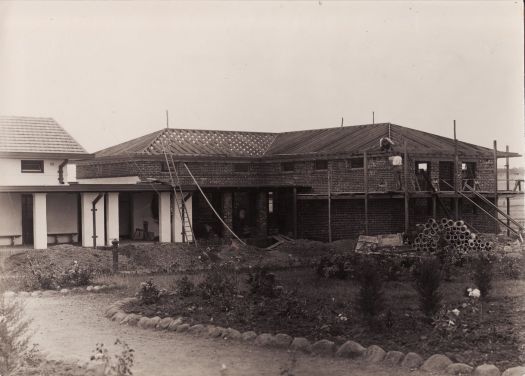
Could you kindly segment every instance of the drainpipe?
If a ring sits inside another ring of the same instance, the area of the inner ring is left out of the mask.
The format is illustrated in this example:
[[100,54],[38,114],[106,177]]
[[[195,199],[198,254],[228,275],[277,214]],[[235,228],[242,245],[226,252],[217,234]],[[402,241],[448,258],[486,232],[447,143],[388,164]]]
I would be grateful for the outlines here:
[[93,237],[92,235],[93,241],[93,248],[96,249],[97,245],[96,241],[97,237],[96,226],[96,214],[97,208],[96,210],[96,205],[100,199],[104,197],[104,193],[99,193],[96,198],[92,201],[92,207],[91,212],[92,210],[93,228]]
[[68,159],[65,159],[58,167],[58,180],[60,184],[64,184],[64,175],[63,168],[67,165],[68,161]]

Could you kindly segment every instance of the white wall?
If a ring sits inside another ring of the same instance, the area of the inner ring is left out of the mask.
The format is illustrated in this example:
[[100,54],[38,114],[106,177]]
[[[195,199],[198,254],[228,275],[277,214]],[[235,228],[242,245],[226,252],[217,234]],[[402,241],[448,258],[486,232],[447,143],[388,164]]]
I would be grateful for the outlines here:
[[[22,215],[21,194],[15,193],[0,193],[0,235],[22,235]],[[0,245],[11,245],[11,238],[0,238]],[[15,240],[15,244],[22,244],[22,238],[20,237]]]
[[135,184],[139,182],[140,182],[140,180],[138,176],[128,176],[126,177],[118,177],[102,178],[80,179],[77,180],[79,184]]
[[[21,173],[21,159],[4,159],[0,158],[0,185],[59,185],[58,176],[58,167],[63,161],[63,159],[44,159],[44,173]],[[67,182],[67,167],[64,167],[64,181]],[[33,160],[38,158],[26,158]]]
[[[74,193],[47,193],[47,229],[48,233],[78,233],[78,194]],[[70,242],[70,236],[62,236],[58,238],[59,243],[64,242]],[[48,243],[54,243],[55,239],[55,236],[48,236]],[[73,240],[78,242],[78,236],[74,236]]]

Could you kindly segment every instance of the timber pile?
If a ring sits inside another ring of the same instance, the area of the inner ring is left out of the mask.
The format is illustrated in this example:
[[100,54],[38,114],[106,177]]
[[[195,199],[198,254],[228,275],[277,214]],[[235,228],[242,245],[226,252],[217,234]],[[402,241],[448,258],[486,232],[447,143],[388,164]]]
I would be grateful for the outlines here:
[[451,219],[443,218],[439,223],[431,217],[425,224],[418,224],[420,232],[415,239],[413,245],[416,250],[423,252],[434,252],[443,247],[452,247],[457,251],[464,254],[474,251],[491,251],[493,247],[493,243],[482,239],[470,230],[466,224],[461,220],[455,221]]

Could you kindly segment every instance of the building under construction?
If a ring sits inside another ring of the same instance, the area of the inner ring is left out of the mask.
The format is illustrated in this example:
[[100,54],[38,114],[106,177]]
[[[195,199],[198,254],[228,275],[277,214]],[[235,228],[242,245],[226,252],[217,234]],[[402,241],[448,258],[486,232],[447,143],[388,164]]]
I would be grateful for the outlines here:
[[508,232],[521,232],[523,228],[512,220],[512,213],[499,212],[495,204],[499,198],[522,194],[519,184],[508,179],[504,190],[497,190],[497,160],[503,158],[508,160],[520,154],[497,150],[496,141],[491,149],[393,124],[384,123],[301,131],[274,133],[178,129],[167,128],[95,153],[93,158],[76,162],[79,185],[98,184],[101,192],[112,184],[150,186],[143,190],[124,190],[118,194],[118,233],[121,238],[159,237],[160,241],[216,240],[237,235],[242,239],[261,239],[274,234],[325,241],[357,237],[361,234],[410,233],[417,223],[425,222],[430,218],[460,218],[474,230],[480,232],[498,232],[508,226]]

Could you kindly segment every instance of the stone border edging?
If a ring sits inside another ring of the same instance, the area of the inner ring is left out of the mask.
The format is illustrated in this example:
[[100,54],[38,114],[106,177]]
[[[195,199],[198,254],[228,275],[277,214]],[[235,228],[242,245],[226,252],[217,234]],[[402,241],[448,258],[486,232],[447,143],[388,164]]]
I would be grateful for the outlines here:
[[42,297],[60,295],[65,295],[74,292],[87,292],[96,293],[109,290],[115,288],[115,285],[90,285],[86,287],[81,287],[63,288],[59,290],[35,290],[30,292],[26,291],[19,291],[18,293],[14,291],[4,291],[3,296],[8,298],[17,296],[22,297]]
[[430,372],[443,372],[450,375],[497,376],[525,376],[525,366],[509,368],[502,373],[494,364],[484,364],[475,368],[463,363],[453,363],[447,356],[440,354],[435,354],[424,360],[419,354],[412,352],[405,354],[398,351],[385,351],[380,346],[372,345],[366,348],[354,341],[349,340],[338,347],[335,343],[326,339],[318,340],[312,344],[308,339],[301,337],[294,338],[285,333],[279,333],[275,335],[268,333],[262,333],[258,335],[253,330],[242,333],[235,329],[206,324],[197,324],[191,325],[185,322],[188,318],[180,317],[167,317],[162,319],[158,316],[152,318],[133,313],[127,314],[121,309],[125,305],[138,299],[135,298],[128,298],[118,301],[109,306],[104,313],[105,317],[122,325],[136,326],[143,329],[170,331],[205,336],[209,338],[220,338],[254,344],[258,346],[299,351],[309,355],[332,356],[350,359],[359,359],[371,363],[389,366],[397,366],[411,370],[418,369]]

